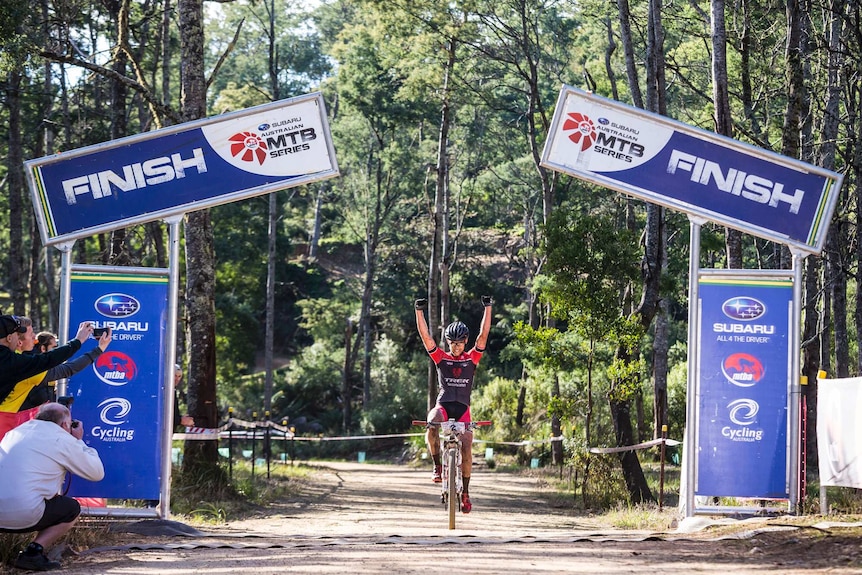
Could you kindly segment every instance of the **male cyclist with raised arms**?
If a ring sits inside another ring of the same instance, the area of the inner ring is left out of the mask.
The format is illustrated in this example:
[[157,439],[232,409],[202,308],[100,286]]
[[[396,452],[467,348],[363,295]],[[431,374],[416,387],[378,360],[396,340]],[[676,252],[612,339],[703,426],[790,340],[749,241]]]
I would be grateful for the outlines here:
[[[472,349],[465,351],[470,329],[463,323],[457,320],[446,327],[444,334],[449,350],[449,354],[438,347],[428,328],[424,312],[427,307],[427,299],[415,300],[415,311],[417,328],[426,350],[436,365],[439,391],[435,406],[428,412],[427,421],[444,422],[450,419],[467,423],[471,421],[470,400],[475,372],[486,346],[490,329],[492,300],[490,296],[481,296],[484,309],[480,332]],[[463,489],[461,507],[462,513],[469,513],[473,506],[468,495],[472,466],[472,431],[467,430],[462,437],[462,467]],[[426,442],[434,463],[433,480],[436,484],[442,481],[442,469],[439,434],[439,427],[429,426],[426,433]]]

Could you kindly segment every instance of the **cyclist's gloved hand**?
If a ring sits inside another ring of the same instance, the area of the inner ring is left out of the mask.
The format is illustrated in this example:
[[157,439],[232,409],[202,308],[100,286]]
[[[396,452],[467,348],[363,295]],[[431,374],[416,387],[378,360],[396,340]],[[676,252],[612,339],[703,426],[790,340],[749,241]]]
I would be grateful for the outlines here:
[[489,307],[492,306],[493,302],[492,297],[488,295],[482,295],[481,298],[482,305],[485,307]]
[[428,303],[427,299],[422,298],[420,299],[416,299],[414,303],[414,306],[416,310],[426,310],[428,305]]

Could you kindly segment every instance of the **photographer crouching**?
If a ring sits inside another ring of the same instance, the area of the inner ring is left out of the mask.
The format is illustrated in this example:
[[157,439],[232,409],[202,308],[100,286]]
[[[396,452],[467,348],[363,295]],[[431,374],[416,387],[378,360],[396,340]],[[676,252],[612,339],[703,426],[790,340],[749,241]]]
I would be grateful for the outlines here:
[[51,545],[71,529],[81,512],[80,504],[74,499],[60,494],[66,473],[70,472],[92,481],[100,481],[104,476],[104,466],[96,450],[82,442],[83,428],[79,421],[73,420],[67,407],[59,403],[47,403],[40,408],[36,418],[13,429],[0,442],[0,477],[4,478],[4,487],[0,492],[0,532],[19,533],[36,532],[35,540],[16,558],[15,566],[24,569],[39,571],[59,569],[61,563],[47,559],[43,549]]

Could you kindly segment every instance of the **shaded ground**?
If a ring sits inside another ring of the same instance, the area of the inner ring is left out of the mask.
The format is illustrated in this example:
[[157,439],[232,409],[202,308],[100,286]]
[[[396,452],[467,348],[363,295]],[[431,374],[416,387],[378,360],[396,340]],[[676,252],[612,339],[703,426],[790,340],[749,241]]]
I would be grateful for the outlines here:
[[[585,518],[551,506],[536,477],[476,470],[472,485],[474,513],[458,516],[455,530],[451,530],[436,486],[429,482],[429,472],[404,466],[340,463],[325,465],[318,478],[301,497],[272,506],[256,517],[205,529],[191,536],[170,537],[128,533],[110,537],[110,546],[87,549],[78,556],[64,560],[65,573],[143,574],[172,573],[252,574],[287,573],[420,573],[424,575],[458,572],[485,574],[512,572],[606,574],[675,572],[716,574],[777,572],[794,575],[862,573],[862,527],[823,525],[818,527],[800,526],[799,518],[778,518],[682,533],[672,529],[661,533],[615,529],[601,523],[600,518]],[[154,527],[151,521],[138,527]]]

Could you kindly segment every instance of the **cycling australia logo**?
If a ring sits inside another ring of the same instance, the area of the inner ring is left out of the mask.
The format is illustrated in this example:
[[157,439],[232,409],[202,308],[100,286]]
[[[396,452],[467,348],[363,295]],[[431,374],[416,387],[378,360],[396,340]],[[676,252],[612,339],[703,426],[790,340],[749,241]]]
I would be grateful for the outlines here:
[[99,379],[105,383],[112,386],[122,386],[127,384],[134,380],[138,373],[138,369],[133,359],[126,354],[118,351],[107,351],[98,356],[93,366],[94,371]]
[[132,409],[131,403],[127,398],[114,397],[103,400],[98,406],[100,420],[103,425],[98,425],[92,429],[92,435],[96,438],[104,442],[113,442],[120,443],[131,441],[134,437],[135,430],[123,427],[127,422]]
[[259,135],[253,132],[240,132],[228,138],[230,145],[230,152],[232,156],[242,161],[252,163],[256,162],[262,166],[267,156],[267,145]]
[[759,411],[759,405],[756,401],[746,398],[742,398],[733,401],[727,405],[728,413],[731,422],[739,427],[725,426],[722,430],[722,435],[735,442],[753,442],[762,440],[763,434],[763,429],[754,429],[750,427],[757,421],[757,415]]
[[762,362],[756,356],[746,353],[734,353],[724,359],[721,366],[722,372],[727,380],[734,385],[741,387],[752,387],[758,383],[763,379],[765,372],[765,368]]
[[592,121],[589,117],[578,112],[569,113],[563,125],[563,131],[568,132],[569,139],[576,144],[580,144],[580,151],[585,151],[589,149],[597,139],[595,127]]
[[129,317],[137,313],[140,308],[140,303],[135,297],[120,293],[110,293],[102,296],[95,301],[94,306],[97,312],[105,317],[116,319]]
[[761,318],[766,312],[765,304],[754,298],[742,296],[729,299],[722,304],[722,311],[724,315],[733,320],[742,321],[751,321]]

